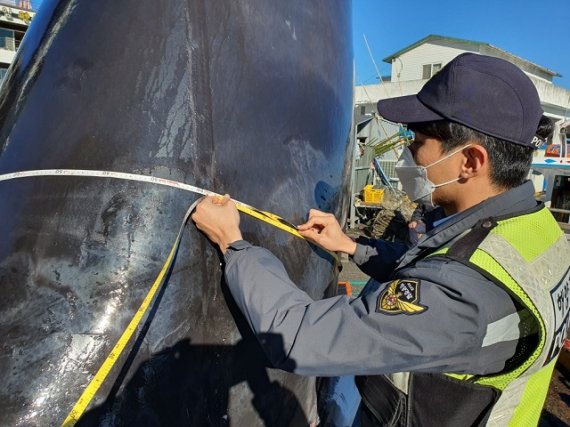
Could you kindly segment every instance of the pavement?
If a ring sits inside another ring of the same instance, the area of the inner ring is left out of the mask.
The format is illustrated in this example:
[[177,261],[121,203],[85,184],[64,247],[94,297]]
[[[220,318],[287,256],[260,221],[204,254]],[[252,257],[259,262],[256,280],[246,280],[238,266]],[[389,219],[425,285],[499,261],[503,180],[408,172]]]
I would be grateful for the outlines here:
[[544,406],[539,424],[539,427],[562,427],[570,425],[570,349],[564,349],[559,358],[551,382],[547,398]]
[[348,260],[346,254],[342,254],[341,258],[342,262],[342,269],[340,273],[338,278],[339,282],[350,282],[352,290],[352,295],[357,296],[362,289],[369,278],[369,276],[365,274],[352,262]]

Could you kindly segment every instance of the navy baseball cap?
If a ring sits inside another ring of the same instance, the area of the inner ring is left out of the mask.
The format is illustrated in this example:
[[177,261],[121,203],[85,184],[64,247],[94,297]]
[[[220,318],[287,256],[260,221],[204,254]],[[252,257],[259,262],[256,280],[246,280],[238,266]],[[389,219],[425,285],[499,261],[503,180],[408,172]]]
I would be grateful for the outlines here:
[[515,65],[505,60],[493,57],[469,53],[464,53],[452,60],[426,83],[418,94],[382,100],[377,103],[378,112],[387,120],[404,124],[445,120],[459,123],[487,135],[521,145],[536,148],[533,139],[543,112],[537,91],[531,80]]

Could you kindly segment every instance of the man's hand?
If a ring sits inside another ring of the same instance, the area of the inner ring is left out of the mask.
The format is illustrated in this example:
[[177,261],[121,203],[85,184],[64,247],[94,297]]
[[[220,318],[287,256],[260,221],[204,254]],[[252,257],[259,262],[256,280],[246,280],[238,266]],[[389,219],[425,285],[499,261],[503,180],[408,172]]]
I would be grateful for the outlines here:
[[197,228],[205,234],[211,241],[219,246],[221,252],[225,254],[229,245],[238,240],[242,240],[241,232],[239,228],[240,218],[239,213],[234,202],[230,198],[227,194],[223,197],[213,196],[207,196],[200,201],[191,217],[195,223]]
[[307,222],[297,227],[300,234],[307,239],[312,241],[324,248],[331,251],[338,251],[353,255],[356,250],[356,243],[342,231],[341,226],[333,215],[329,213],[325,213],[311,208],[309,214],[309,218]]

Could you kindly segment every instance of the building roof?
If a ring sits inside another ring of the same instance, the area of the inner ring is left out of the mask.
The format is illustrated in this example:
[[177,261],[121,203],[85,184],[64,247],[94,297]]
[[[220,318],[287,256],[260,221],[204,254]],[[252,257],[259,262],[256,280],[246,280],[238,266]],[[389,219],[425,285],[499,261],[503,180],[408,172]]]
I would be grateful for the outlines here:
[[431,34],[416,42],[390,55],[383,59],[384,62],[391,63],[393,59],[425,43],[436,41],[448,41],[467,45],[478,49],[479,47],[484,46],[496,51],[504,56],[521,61],[525,62],[554,77],[560,77],[562,76],[558,73],[549,69],[517,56],[511,53],[496,47],[488,43],[463,39]]

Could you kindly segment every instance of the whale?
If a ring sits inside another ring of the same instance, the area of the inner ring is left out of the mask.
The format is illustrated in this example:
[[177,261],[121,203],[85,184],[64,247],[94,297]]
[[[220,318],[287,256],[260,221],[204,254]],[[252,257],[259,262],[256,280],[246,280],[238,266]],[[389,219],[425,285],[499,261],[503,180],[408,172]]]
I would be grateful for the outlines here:
[[[294,359],[286,370],[273,369],[258,342],[282,339],[268,334],[255,336],[236,307],[223,278],[223,260],[216,249],[191,223],[184,223],[185,212],[202,195],[180,188],[183,184],[231,197],[297,225],[305,221],[310,208],[323,209],[345,219],[350,196],[349,183],[353,145],[351,136],[353,79],[350,0],[278,1],[252,0],[45,0],[35,16],[0,89],[0,383],[0,426],[83,426],[286,426],[317,425],[319,414],[317,379],[296,375]],[[240,214],[243,238],[274,253],[283,263],[293,282],[316,300],[337,293],[338,262],[331,255],[295,235],[251,215]]]

